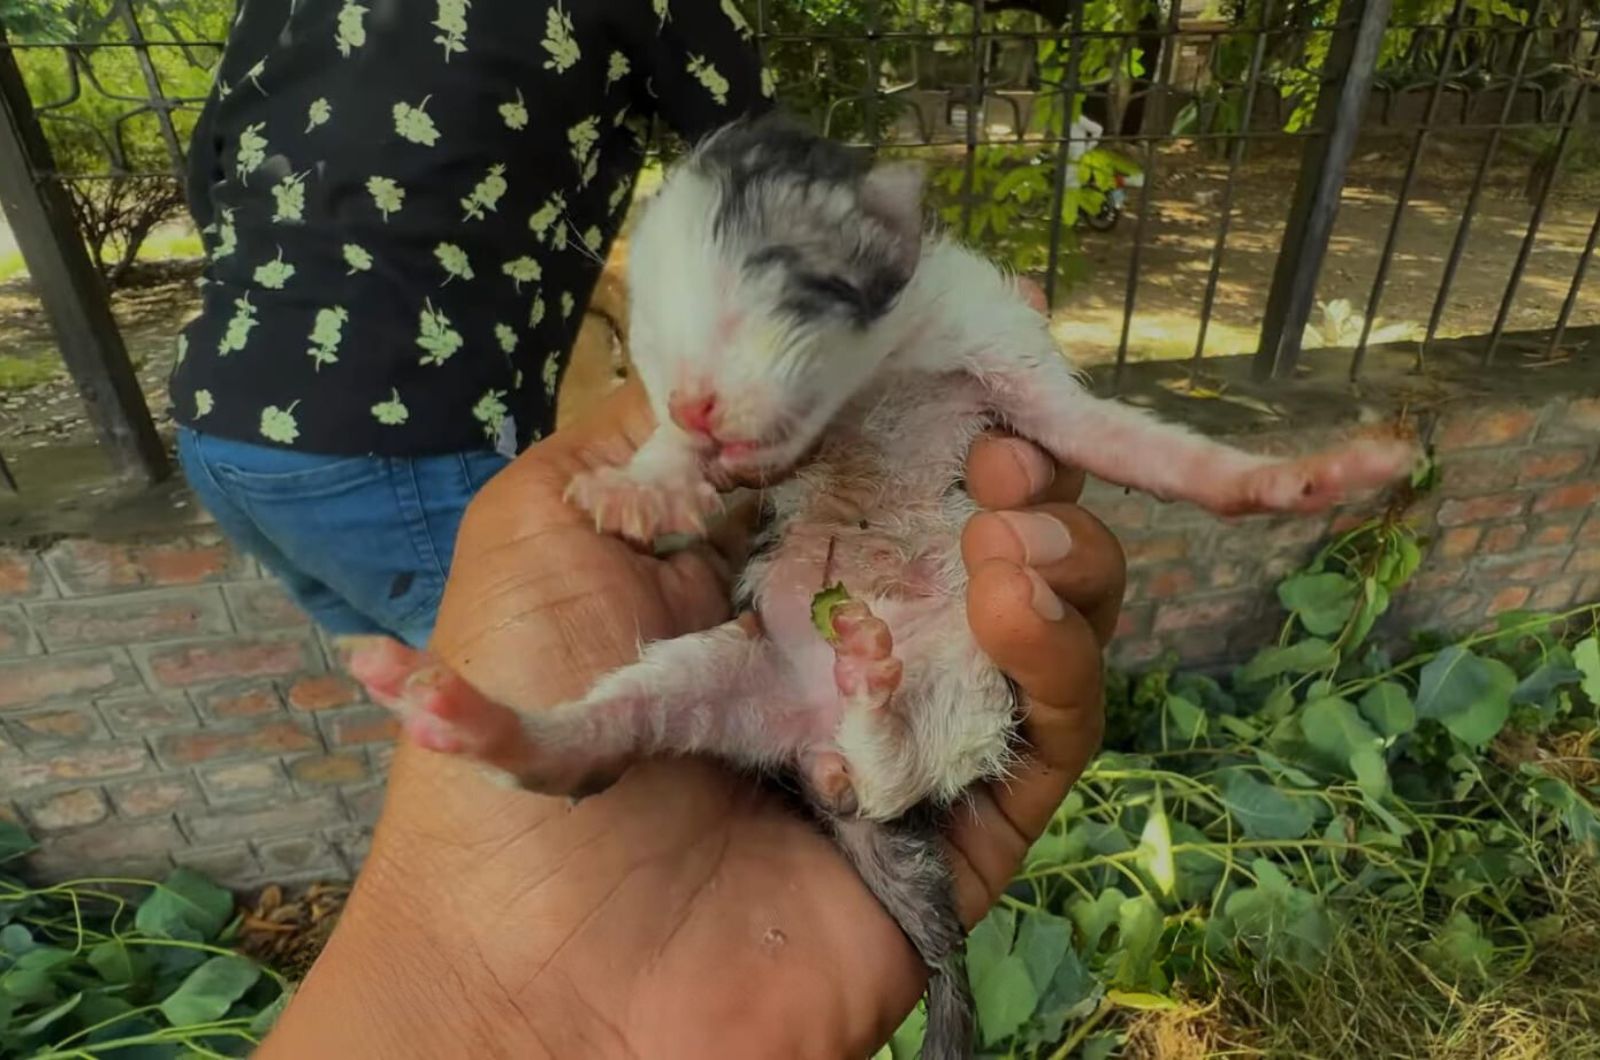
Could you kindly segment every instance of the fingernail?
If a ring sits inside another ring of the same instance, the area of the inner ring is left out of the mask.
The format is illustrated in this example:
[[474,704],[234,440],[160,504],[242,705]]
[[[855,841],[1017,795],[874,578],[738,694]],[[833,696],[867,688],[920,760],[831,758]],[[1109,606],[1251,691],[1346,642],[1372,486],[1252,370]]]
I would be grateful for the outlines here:
[[1056,471],[1054,463],[1046,458],[1042,452],[1034,446],[1019,439],[1005,439],[1004,443],[1013,460],[1027,481],[1030,497],[1039,494],[1053,482]]
[[1031,567],[1022,568],[1032,583],[1032,607],[1041,617],[1052,622],[1061,620],[1065,614],[1065,606],[1041,576]]
[[1031,512],[1004,511],[996,513],[1016,534],[1023,548],[1025,563],[1031,566],[1038,566],[1056,562],[1067,556],[1071,550],[1072,542],[1070,533],[1060,521],[1047,515]]

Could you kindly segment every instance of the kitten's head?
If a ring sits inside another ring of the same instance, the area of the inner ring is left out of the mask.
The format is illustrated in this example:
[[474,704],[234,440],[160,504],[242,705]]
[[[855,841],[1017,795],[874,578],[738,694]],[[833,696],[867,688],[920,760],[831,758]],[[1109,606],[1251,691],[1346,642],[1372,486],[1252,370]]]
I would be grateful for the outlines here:
[[660,415],[669,416],[732,471],[774,471],[792,463],[816,441],[831,418],[869,379],[895,343],[883,322],[917,267],[922,238],[921,168],[911,163],[873,165],[865,155],[770,117],[730,125],[709,138],[672,171],[644,212],[630,241],[630,338],[634,363]]

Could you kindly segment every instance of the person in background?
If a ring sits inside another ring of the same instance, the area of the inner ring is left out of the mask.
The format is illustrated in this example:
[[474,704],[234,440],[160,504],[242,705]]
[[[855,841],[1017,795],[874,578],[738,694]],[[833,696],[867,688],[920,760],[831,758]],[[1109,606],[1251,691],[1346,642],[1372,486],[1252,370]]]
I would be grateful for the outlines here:
[[228,539],[260,560],[319,625],[332,635],[387,634],[419,647],[430,637],[466,504],[514,455],[552,429],[556,392],[584,310],[628,207],[654,121],[688,141],[771,105],[751,29],[727,0],[252,0],[241,5],[191,143],[187,194],[206,252],[200,314],[183,329],[170,387],[184,476]]

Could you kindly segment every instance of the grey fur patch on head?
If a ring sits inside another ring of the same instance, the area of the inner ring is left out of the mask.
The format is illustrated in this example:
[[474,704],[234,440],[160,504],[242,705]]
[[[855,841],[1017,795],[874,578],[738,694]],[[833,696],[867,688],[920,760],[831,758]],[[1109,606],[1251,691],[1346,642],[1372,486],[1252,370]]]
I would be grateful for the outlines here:
[[839,313],[863,328],[888,311],[917,268],[922,238],[921,168],[911,163],[897,162],[874,166],[869,152],[827,140],[778,115],[772,114],[727,125],[698,146],[690,164],[719,185],[722,197],[713,226],[718,237],[741,246],[746,254],[741,266],[750,274],[781,273],[783,309],[805,322]]

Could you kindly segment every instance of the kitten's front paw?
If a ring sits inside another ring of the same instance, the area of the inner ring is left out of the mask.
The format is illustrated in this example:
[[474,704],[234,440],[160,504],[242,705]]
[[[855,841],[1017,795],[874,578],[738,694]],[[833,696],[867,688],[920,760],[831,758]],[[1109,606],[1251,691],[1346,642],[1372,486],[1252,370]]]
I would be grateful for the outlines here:
[[646,546],[664,534],[686,534],[698,536],[705,532],[705,518],[721,508],[717,491],[705,480],[683,480],[672,482],[640,481],[621,468],[602,468],[575,476],[566,493],[567,500],[594,517],[597,530],[619,534]]

